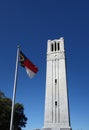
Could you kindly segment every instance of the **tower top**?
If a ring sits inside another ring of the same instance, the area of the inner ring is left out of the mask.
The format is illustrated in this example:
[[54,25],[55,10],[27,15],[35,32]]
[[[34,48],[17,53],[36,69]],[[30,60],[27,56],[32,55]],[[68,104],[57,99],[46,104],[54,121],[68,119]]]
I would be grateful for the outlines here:
[[47,49],[47,53],[52,53],[57,52],[64,51],[64,38],[62,36],[60,39],[50,40],[48,40],[48,44],[47,47],[48,45]]
[[56,41],[65,40],[63,39],[65,38],[61,37],[58,39],[50,40],[50,39],[47,41]]

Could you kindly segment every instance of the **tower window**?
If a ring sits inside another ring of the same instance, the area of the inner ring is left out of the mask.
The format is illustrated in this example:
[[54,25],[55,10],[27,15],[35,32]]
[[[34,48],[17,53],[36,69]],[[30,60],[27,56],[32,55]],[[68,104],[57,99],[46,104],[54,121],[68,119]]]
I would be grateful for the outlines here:
[[60,50],[60,44],[58,42],[58,50]]
[[57,79],[55,79],[55,84],[57,84]]
[[55,43],[55,52],[56,50],[56,41]]
[[51,44],[51,51],[53,51],[53,44]]
[[57,106],[57,101],[55,101],[55,106]]

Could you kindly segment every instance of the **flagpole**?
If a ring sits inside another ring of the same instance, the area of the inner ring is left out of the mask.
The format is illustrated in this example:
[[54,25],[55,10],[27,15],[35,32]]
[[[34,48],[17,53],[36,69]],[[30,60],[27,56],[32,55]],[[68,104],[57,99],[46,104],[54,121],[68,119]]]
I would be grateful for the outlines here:
[[18,69],[19,57],[20,47],[18,45],[17,51],[16,64],[15,73],[14,82],[13,95],[12,105],[11,114],[10,126],[10,130],[13,130],[13,124],[14,112],[14,108],[16,95],[17,81],[18,73]]

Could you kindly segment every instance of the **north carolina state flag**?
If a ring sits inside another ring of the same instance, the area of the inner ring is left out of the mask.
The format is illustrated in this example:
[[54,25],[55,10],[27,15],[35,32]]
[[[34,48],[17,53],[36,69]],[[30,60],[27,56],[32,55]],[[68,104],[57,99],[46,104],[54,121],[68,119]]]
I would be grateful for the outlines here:
[[37,73],[38,69],[38,67],[37,67],[25,56],[22,52],[21,50],[20,53],[20,65],[25,68],[26,68],[26,71],[30,78],[33,78],[36,73]]

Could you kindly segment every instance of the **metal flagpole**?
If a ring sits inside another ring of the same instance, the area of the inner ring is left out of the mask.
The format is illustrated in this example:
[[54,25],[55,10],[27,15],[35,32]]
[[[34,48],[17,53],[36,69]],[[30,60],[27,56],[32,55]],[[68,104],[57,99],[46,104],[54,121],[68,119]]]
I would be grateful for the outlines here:
[[13,95],[12,105],[11,116],[10,126],[10,130],[13,130],[13,124],[14,110],[15,101],[16,93],[17,81],[18,73],[18,69],[19,57],[19,53],[20,49],[18,45],[17,52],[16,62],[15,75],[14,82]]

